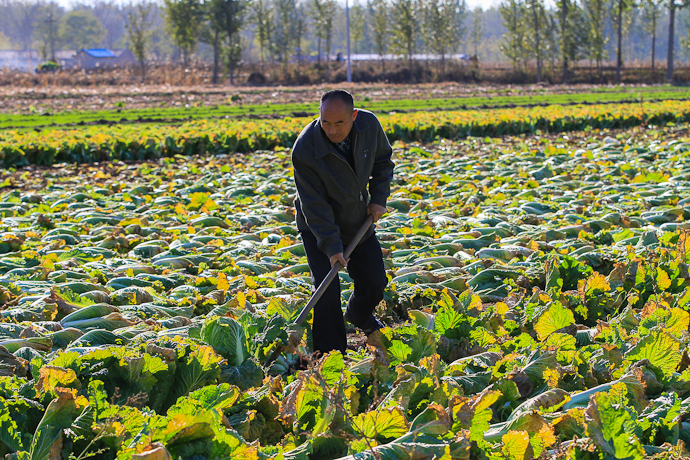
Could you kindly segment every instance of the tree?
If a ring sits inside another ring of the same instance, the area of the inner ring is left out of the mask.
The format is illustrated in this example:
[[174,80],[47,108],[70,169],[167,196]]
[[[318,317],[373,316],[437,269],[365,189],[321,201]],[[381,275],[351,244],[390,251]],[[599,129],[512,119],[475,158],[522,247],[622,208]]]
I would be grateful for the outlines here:
[[142,82],[145,82],[146,66],[146,57],[150,39],[152,34],[151,29],[152,24],[151,13],[151,4],[144,0],[134,6],[130,5],[130,10],[127,15],[127,21],[126,25],[127,37],[130,47],[134,55],[137,59],[140,65],[142,74]]
[[105,1],[97,1],[93,3],[92,10],[94,16],[98,18],[106,30],[106,35],[104,42],[107,48],[114,48],[119,39],[125,34],[125,30],[126,16],[122,6],[111,0]]
[[198,41],[199,31],[203,18],[203,8],[201,0],[164,0],[166,8],[165,13],[166,28],[176,46],[182,51],[184,65],[186,66],[190,55],[194,52]]
[[205,43],[211,45],[213,57],[212,84],[218,83],[218,78],[220,55],[220,50],[224,33],[221,21],[221,14],[216,12],[220,6],[218,1],[213,0],[204,3],[205,9],[205,20],[201,30],[200,40]]
[[[317,57],[318,67],[321,68],[321,57],[322,43],[328,40],[328,35],[332,34],[334,8],[331,8],[332,0],[311,0],[309,6],[309,13],[314,29],[314,35],[317,40],[317,49],[318,55]],[[329,42],[326,50],[327,72],[328,74],[328,55],[330,52],[330,44]]]
[[412,61],[413,55],[416,49],[416,43],[418,32],[419,24],[417,20],[418,14],[417,6],[415,0],[393,0],[392,14],[393,22],[393,33],[394,37],[393,46],[394,52],[406,56],[410,73],[412,73]]
[[99,20],[94,16],[92,12],[84,10],[72,10],[61,18],[59,28],[59,34],[61,42],[68,48],[78,50],[85,48],[94,47],[100,44],[105,37],[106,33],[105,29]]
[[624,26],[623,21],[623,14],[632,4],[631,0],[615,0],[613,5],[616,13],[616,18],[614,24],[614,28],[616,29],[617,39],[617,44],[616,77],[617,83],[621,84],[621,69],[623,64],[622,55],[622,39]]
[[651,69],[654,73],[655,65],[656,32],[658,27],[658,21],[660,13],[660,9],[662,0],[644,0],[642,4],[643,8],[642,12],[645,19],[644,28],[651,36],[652,40],[651,47]]
[[21,45],[23,51],[30,53],[33,41],[37,15],[41,7],[40,3],[24,2],[18,2],[15,6],[15,16],[10,22],[12,33],[12,38]]
[[452,53],[453,45],[457,46],[463,31],[463,24],[462,19],[465,9],[464,2],[457,0],[424,0],[421,2],[422,18],[423,39],[429,50],[440,57],[439,64],[439,70],[440,78],[443,78],[445,74],[445,57],[447,53]]
[[270,52],[274,26],[273,10],[268,6],[268,0],[255,0],[250,3],[250,19],[255,26],[255,37],[259,45],[260,51],[260,62],[263,71],[265,59],[265,54],[267,50]]
[[667,65],[667,73],[666,77],[668,83],[673,83],[674,56],[674,40],[675,16],[676,10],[686,7],[690,2],[687,0],[668,0],[669,18],[669,25],[668,29],[669,33],[668,38]]
[[559,26],[553,11],[550,11],[547,15],[544,31],[544,50],[545,58],[550,64],[550,70],[552,74],[555,74],[556,62],[560,55],[559,42]]
[[293,26],[293,33],[295,53],[298,66],[298,71],[301,66],[302,58],[302,45],[307,25],[305,7],[303,3],[298,0],[297,6],[295,12],[295,18]]
[[589,59],[596,61],[600,80],[603,79],[603,75],[602,62],[605,56],[605,50],[608,39],[604,32],[604,28],[607,10],[606,5],[606,0],[584,0],[584,4],[589,18],[588,39],[589,46],[588,51]]
[[[213,19],[214,29],[220,32],[227,39],[228,55],[228,68],[230,79],[230,83],[234,85],[234,73],[235,67],[240,58],[241,44],[239,33],[241,26],[243,22],[246,5],[244,0],[211,0],[212,7],[211,12]],[[218,60],[214,58],[214,84],[217,79],[217,70]],[[218,42],[215,47],[217,53]]]
[[336,0],[321,0],[322,9],[321,7],[320,28],[322,37],[325,42],[326,62],[326,76],[325,74],[326,81],[330,81],[330,58],[333,36],[334,23],[336,10],[338,7]]
[[50,59],[55,62],[55,50],[60,46],[59,42],[58,25],[64,13],[64,8],[53,2],[41,5],[40,11],[38,12],[34,30],[34,37],[40,44],[41,52],[43,59]]
[[527,10],[526,19],[528,30],[532,30],[534,34],[528,34],[526,38],[526,46],[531,55],[536,60],[537,70],[537,81],[539,84],[542,80],[543,35],[541,29],[542,25],[546,23],[546,17],[544,5],[542,0],[530,0],[525,6]]
[[580,57],[582,50],[587,49],[587,33],[589,28],[586,23],[585,17],[577,4],[571,0],[557,0],[557,6],[560,19],[559,40],[563,70],[563,83],[566,84],[568,79],[568,70],[569,62],[574,62]]
[[[326,11],[326,2],[329,0],[310,0],[309,5],[309,14],[314,30],[314,37],[316,37],[317,63],[318,67],[321,68],[321,44],[326,37],[326,26],[324,22],[324,15]],[[325,61],[329,61],[327,57]]]
[[238,64],[241,60],[242,50],[242,37],[239,30],[229,35],[226,47],[227,57],[228,73],[231,85],[235,85],[235,72],[238,68]]
[[149,59],[164,60],[170,59],[175,53],[179,54],[179,51],[170,37],[165,31],[165,21],[163,7],[162,3],[152,2],[150,15],[151,21],[151,37],[149,42],[147,55]]
[[295,14],[297,5],[295,0],[275,0],[275,4],[277,12],[277,19],[274,36],[275,45],[279,59],[283,64],[285,78],[287,78],[289,73],[288,63],[291,52],[291,47],[295,40],[294,38]]
[[350,30],[354,53],[357,54],[358,50],[358,45],[361,41],[364,35],[365,21],[364,9],[358,0],[355,0],[352,7],[350,9]]
[[570,4],[570,0],[560,0],[558,3],[560,14],[560,43],[562,50],[563,78],[563,84],[567,84],[568,68],[568,62],[569,54],[567,50],[570,46],[570,36],[568,27],[568,16]]
[[504,55],[511,60],[515,68],[520,67],[526,59],[525,40],[526,34],[525,11],[524,4],[519,0],[503,0],[499,6],[499,10],[506,32],[503,37],[503,43],[500,48]]
[[473,53],[476,58],[478,51],[478,45],[482,39],[484,33],[482,21],[483,10],[482,10],[481,6],[477,6],[473,11],[473,17],[472,28],[470,32],[470,43],[472,44],[474,52]]
[[381,58],[382,71],[385,75],[385,55],[388,50],[389,38],[389,8],[386,0],[370,0],[369,7],[370,11],[372,11],[374,40],[376,52]]

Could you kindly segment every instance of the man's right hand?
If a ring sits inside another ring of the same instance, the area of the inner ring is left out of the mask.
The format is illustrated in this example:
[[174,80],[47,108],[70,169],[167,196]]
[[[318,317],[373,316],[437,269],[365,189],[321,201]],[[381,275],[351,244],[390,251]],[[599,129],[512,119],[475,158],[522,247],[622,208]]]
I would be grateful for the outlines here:
[[335,254],[330,257],[331,268],[332,267],[334,267],[338,261],[341,265],[341,268],[346,267],[349,260],[349,258],[347,262],[344,258],[344,254],[342,252]]

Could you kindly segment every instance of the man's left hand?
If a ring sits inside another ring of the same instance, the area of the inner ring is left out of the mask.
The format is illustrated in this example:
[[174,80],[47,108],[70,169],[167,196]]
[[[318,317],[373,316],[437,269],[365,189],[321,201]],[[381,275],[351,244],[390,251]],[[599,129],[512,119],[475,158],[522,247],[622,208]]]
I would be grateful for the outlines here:
[[367,215],[371,215],[373,217],[373,221],[374,223],[378,221],[381,217],[387,210],[385,207],[374,203],[370,203],[367,207]]

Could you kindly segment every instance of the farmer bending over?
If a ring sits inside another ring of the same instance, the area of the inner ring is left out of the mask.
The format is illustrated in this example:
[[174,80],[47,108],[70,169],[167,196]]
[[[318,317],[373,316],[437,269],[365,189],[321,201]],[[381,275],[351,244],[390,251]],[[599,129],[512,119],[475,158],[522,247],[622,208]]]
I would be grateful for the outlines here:
[[[349,299],[344,318],[369,336],[383,326],[373,315],[375,308],[382,299],[387,282],[381,249],[372,224],[348,260],[344,260],[343,249],[355,236],[369,214],[375,223],[386,211],[385,204],[389,195],[394,165],[391,159],[392,149],[376,116],[370,112],[355,108],[351,94],[343,90],[332,90],[322,95],[320,107],[320,117],[306,126],[300,134],[292,150],[292,158],[297,195],[295,199],[296,223],[301,235],[315,287],[319,286],[331,268],[338,262],[345,266],[354,282],[354,291]],[[339,283],[334,280],[315,306],[313,320],[313,346],[315,351],[323,353],[338,349],[345,355],[347,342],[341,304]]]

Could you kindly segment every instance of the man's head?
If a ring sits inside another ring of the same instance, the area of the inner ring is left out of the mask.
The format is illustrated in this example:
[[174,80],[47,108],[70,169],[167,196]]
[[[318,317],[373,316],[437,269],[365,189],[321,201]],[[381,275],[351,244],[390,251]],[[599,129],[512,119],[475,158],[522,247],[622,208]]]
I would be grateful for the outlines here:
[[358,112],[354,108],[354,102],[351,94],[344,90],[331,90],[322,95],[320,107],[320,122],[323,130],[331,142],[338,143],[342,142],[349,134]]

